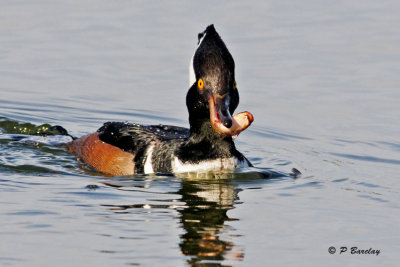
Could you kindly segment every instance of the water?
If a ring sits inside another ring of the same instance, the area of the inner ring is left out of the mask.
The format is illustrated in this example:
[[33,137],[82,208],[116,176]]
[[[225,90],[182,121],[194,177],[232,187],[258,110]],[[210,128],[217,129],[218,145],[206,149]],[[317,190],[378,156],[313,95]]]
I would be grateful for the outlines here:
[[[98,1],[61,2],[53,1],[3,1],[0,5],[0,115],[3,122],[17,121],[24,123],[62,125],[73,135],[78,136],[95,131],[103,122],[113,120],[152,124],[164,123],[187,127],[185,96],[188,85],[188,65],[196,44],[197,33],[213,22],[236,60],[237,80],[241,101],[237,111],[249,110],[256,116],[253,125],[238,137],[237,146],[257,168],[212,180],[165,176],[106,177],[90,169],[53,143],[63,142],[65,137],[32,137],[20,140],[4,129],[0,135],[0,265],[19,266],[108,266],[112,265],[179,266],[202,264],[206,266],[274,266],[369,265],[396,266],[400,259],[399,206],[400,142],[399,109],[400,65],[400,5],[395,1],[365,1],[361,3],[345,1],[265,2],[170,2],[166,3]],[[267,179],[256,174],[260,172],[288,174],[295,167],[304,174],[298,179],[286,176]],[[351,255],[350,247],[380,250],[380,255]],[[333,256],[327,252],[331,245],[338,249]],[[349,249],[340,255],[340,246]]]

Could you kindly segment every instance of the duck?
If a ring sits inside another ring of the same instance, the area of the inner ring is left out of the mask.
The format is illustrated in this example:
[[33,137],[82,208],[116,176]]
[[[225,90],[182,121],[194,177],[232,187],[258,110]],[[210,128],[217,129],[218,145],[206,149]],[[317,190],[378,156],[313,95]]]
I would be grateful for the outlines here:
[[190,87],[186,95],[186,104],[189,115],[189,128],[167,125],[145,125],[123,122],[107,122],[95,132],[73,140],[66,145],[67,150],[73,154],[79,159],[100,172],[115,176],[138,174],[203,172],[212,171],[232,171],[239,168],[252,167],[250,161],[236,149],[234,139],[243,131],[249,127],[254,120],[253,116],[250,112],[246,111],[233,115],[239,103],[239,94],[235,78],[235,61],[212,23],[203,32],[199,33],[197,47],[190,63],[189,75]]

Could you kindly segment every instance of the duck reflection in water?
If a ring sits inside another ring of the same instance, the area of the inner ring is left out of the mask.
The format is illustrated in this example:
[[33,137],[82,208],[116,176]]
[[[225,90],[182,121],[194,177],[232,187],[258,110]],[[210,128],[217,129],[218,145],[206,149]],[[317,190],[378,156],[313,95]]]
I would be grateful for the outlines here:
[[181,236],[180,246],[183,254],[189,256],[189,264],[198,266],[203,264],[208,266],[214,264],[218,266],[224,260],[232,261],[239,260],[244,256],[243,249],[237,246],[231,241],[226,241],[221,239],[220,234],[226,230],[225,222],[233,219],[228,217],[227,212],[233,208],[235,202],[238,198],[238,189],[228,180],[220,180],[205,181],[193,180],[183,180],[182,187],[179,193],[182,197],[182,201],[186,203],[187,207],[179,211],[181,215],[180,217],[182,226],[186,233]]
[[[173,201],[176,203],[181,202],[181,204],[176,205],[164,204],[150,204],[144,203],[128,205],[103,205],[118,213],[122,210],[149,208],[162,209],[174,209],[180,214],[179,218],[179,222],[185,233],[180,236],[179,246],[183,255],[188,256],[188,260],[189,265],[203,266],[220,266],[227,261],[231,262],[240,260],[244,257],[243,248],[234,244],[233,239],[238,236],[232,233],[233,229],[228,227],[224,222],[236,220],[228,217],[227,212],[234,207],[235,203],[238,199],[238,190],[234,184],[232,179],[225,179],[225,174],[209,173],[204,173],[205,179],[198,179],[200,173],[196,173],[195,178],[189,173],[185,174],[185,178],[179,181],[180,187],[178,191],[168,193],[181,196]],[[151,183],[156,181],[144,179],[145,180],[112,180],[104,183],[104,184],[124,190],[130,187],[141,188],[141,190],[152,188]],[[211,175],[214,179],[209,179]],[[159,201],[164,202],[161,198]],[[145,187],[142,185],[146,183]]]

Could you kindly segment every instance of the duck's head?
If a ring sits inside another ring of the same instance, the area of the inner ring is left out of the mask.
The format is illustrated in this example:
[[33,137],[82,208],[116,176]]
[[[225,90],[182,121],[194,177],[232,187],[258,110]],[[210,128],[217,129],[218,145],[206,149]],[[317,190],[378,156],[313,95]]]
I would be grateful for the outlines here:
[[231,136],[235,136],[245,129],[252,123],[253,119],[252,114],[246,111],[233,116],[232,115],[239,103],[239,93],[236,85],[234,68],[235,64],[232,56],[212,24],[206,30],[198,35],[198,46],[193,56],[190,67],[190,88],[187,95],[186,102],[189,113],[189,120],[192,133],[202,131],[206,127],[211,125],[214,132],[220,135]]

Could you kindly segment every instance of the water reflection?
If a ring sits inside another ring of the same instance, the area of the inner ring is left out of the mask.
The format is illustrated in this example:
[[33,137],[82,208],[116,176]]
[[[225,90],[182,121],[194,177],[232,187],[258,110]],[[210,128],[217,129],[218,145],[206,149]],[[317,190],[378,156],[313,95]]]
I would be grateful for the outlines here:
[[[226,261],[234,261],[241,260],[244,256],[243,248],[237,245],[231,240],[238,236],[230,232],[234,229],[226,227],[225,222],[236,219],[228,217],[227,212],[234,207],[234,205],[238,199],[238,189],[232,179],[216,178],[214,173],[214,179],[191,179],[188,173],[186,178],[166,177],[159,179],[140,177],[135,177],[134,180],[122,179],[109,180],[103,183],[117,189],[143,193],[147,190],[152,195],[151,199],[147,198],[147,203],[136,203],[128,205],[103,205],[116,212],[126,211],[130,209],[175,209],[179,214],[179,222],[184,232],[179,238],[179,246],[183,255],[187,256],[187,261],[189,265],[204,266],[220,266]],[[154,186],[158,183],[165,183],[167,179],[169,185],[163,184],[165,186],[176,189],[167,193],[170,196],[174,196],[174,199],[166,199],[166,192],[159,192],[160,199],[154,199],[154,188],[160,189],[160,186]]]
[[227,211],[233,208],[233,204],[238,198],[238,189],[228,180],[221,180],[201,182],[197,181],[185,180],[182,183],[182,187],[179,191],[183,201],[187,204],[186,208],[179,210],[181,224],[186,233],[181,236],[180,248],[184,255],[190,256],[189,264],[199,266],[218,266],[224,259],[232,261],[241,259],[244,255],[242,248],[238,247],[231,241],[222,240],[219,234],[225,229],[224,225],[225,221],[233,219],[227,216]]

